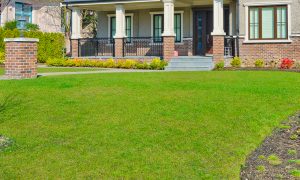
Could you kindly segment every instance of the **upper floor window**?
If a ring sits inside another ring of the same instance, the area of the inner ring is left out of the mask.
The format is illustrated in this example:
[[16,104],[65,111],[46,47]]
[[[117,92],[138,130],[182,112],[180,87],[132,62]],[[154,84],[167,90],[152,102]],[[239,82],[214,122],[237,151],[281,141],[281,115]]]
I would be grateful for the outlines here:
[[17,26],[20,30],[21,27],[22,29],[25,28],[25,24],[28,23],[32,23],[32,5],[24,3],[16,2],[15,7],[15,18],[18,23],[17,22]]
[[249,7],[249,39],[252,40],[266,40],[287,39],[288,37],[288,25],[287,6],[265,6],[263,7]]

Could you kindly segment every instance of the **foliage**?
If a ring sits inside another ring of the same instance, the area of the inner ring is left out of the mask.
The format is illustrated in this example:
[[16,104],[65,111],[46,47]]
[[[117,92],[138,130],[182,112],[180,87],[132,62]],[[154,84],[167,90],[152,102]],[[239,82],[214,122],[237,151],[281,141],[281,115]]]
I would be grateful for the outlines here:
[[167,62],[159,59],[160,58],[155,58],[151,61],[150,65],[150,69],[157,70],[162,70],[166,67],[164,66],[167,66]]
[[288,155],[296,156],[297,154],[297,150],[291,149],[288,150]]
[[0,65],[4,64],[5,58],[5,53],[0,51]]
[[289,171],[290,174],[295,177],[300,177],[300,170],[296,169]]
[[260,59],[255,60],[255,64],[254,62],[255,67],[262,68],[260,67],[264,67],[264,60]]
[[282,164],[282,162],[280,158],[275,154],[273,154],[269,156],[267,160],[268,160],[269,164],[276,166]]
[[12,30],[17,29],[17,21],[9,21],[5,23],[3,27],[4,30]]
[[221,70],[224,69],[225,65],[225,62],[223,61],[218,62],[215,66],[216,71],[217,70]]
[[294,61],[288,58],[283,58],[281,61],[281,63],[280,68],[283,69],[291,69],[294,64]]
[[40,29],[38,25],[36,24],[30,23],[26,23],[26,30],[31,31],[38,31]]
[[265,166],[261,165],[260,165],[256,167],[256,170],[260,171],[258,172],[262,172],[266,171],[266,170]]
[[237,67],[235,68],[241,67],[241,58],[239,57],[234,57],[231,61],[231,66],[233,67]]
[[298,165],[300,165],[300,159],[295,159],[297,160],[290,160],[287,162],[291,163],[294,163]]
[[144,62],[136,60],[129,59],[125,60],[115,60],[111,58],[112,59],[103,60],[99,60],[79,59],[72,59],[54,58],[50,59],[45,63],[50,66],[54,66],[75,67],[93,67],[114,68],[135,69],[163,69],[168,64],[165,62],[157,59],[153,59],[151,63],[149,64],[146,62]]

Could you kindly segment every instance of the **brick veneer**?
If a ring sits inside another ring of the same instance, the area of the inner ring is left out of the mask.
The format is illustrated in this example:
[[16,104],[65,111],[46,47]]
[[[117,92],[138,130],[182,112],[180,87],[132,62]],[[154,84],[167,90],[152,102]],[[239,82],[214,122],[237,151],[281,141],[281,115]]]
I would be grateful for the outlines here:
[[175,36],[164,36],[163,39],[163,56],[164,60],[168,61],[171,60],[174,55],[175,45]]
[[71,39],[71,56],[74,57],[74,58],[79,57],[79,43],[78,39]]
[[259,59],[263,59],[267,64],[268,65],[271,61],[275,62],[279,62],[282,58],[290,58],[296,60],[300,60],[300,37],[293,37],[291,38],[292,42],[290,43],[263,43],[265,44],[260,43],[250,44],[244,43],[244,39],[242,37],[239,42],[240,46],[240,56],[243,62],[243,66],[251,67],[255,66],[254,65],[255,60]]
[[5,60],[5,74],[6,78],[11,79],[21,79],[36,78],[37,76],[37,44],[38,40],[36,39],[17,38],[13,38],[11,39],[5,39],[5,51],[6,55]]
[[214,63],[217,63],[223,60],[224,60],[224,36],[222,35],[214,35],[213,38],[213,59]]
[[123,42],[124,44],[124,39],[122,38],[115,38],[115,57],[123,57],[123,53],[124,55],[123,50],[124,46]]

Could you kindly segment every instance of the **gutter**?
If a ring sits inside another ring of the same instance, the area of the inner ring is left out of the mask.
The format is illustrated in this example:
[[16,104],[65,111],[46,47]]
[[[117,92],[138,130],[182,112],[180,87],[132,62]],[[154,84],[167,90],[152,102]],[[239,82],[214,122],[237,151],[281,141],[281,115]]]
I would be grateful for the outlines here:
[[122,0],[101,0],[103,1],[95,0],[91,0],[87,1],[74,1],[62,2],[61,5],[63,6],[67,5],[72,6],[95,5],[101,5],[118,4],[123,4],[136,3],[140,3],[157,2],[161,2],[161,0]]

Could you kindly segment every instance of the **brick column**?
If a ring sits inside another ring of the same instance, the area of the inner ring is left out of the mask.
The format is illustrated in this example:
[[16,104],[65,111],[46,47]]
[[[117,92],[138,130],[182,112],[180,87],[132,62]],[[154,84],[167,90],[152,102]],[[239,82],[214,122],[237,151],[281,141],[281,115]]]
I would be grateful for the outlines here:
[[79,44],[78,39],[71,39],[71,56],[74,58],[79,57]]
[[114,52],[115,50],[114,54],[115,52],[115,57],[123,57],[124,53],[123,55],[124,41],[124,39],[122,38],[115,38],[115,45]]
[[214,35],[213,38],[213,59],[214,63],[218,63],[220,61],[224,60],[224,36],[222,35]]
[[163,56],[164,60],[169,61],[171,60],[174,55],[175,47],[175,36],[164,36],[163,39]]
[[38,39],[30,38],[6,38],[8,39],[4,39],[5,45],[5,51],[6,55],[5,60],[5,77],[8,79],[21,79],[36,78],[37,76],[37,48],[38,50],[37,44],[39,40]]

